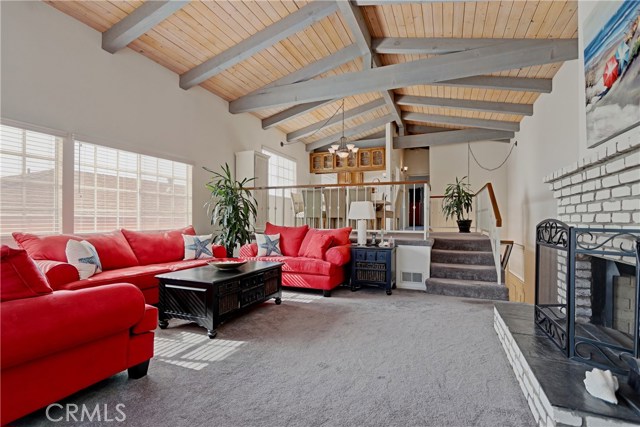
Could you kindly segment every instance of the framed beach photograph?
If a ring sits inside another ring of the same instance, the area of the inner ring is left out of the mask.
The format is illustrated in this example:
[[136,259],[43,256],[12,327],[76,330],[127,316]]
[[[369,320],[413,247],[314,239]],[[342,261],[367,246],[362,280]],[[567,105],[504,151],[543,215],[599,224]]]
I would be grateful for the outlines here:
[[639,57],[640,43],[640,1],[599,1],[586,19],[583,27],[586,106],[587,147],[593,147],[627,131],[632,128],[640,125],[640,61]]

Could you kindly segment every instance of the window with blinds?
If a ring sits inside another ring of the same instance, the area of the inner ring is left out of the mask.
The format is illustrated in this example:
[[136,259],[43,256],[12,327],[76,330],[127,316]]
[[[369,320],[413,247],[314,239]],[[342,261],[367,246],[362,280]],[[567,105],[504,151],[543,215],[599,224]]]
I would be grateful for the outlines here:
[[[275,152],[266,149],[262,149],[262,153],[269,156],[268,177],[268,187],[281,186],[291,186],[296,185],[296,162]],[[290,197],[290,190],[284,190],[284,194],[279,190],[269,190],[271,196],[282,195],[285,197]]]
[[74,144],[75,152],[74,172],[75,179],[74,232],[91,232],[108,231],[120,228],[139,230],[152,230],[184,227],[192,223],[192,165],[87,143],[76,140]]
[[16,231],[22,231],[43,234],[58,233],[62,231],[62,138],[42,133],[0,124],[0,234],[5,237]]

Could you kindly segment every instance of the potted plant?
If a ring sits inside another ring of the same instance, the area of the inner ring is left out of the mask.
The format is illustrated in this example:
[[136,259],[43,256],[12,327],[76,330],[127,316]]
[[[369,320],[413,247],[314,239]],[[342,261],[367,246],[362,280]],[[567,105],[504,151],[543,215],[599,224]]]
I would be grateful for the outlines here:
[[256,202],[251,192],[247,188],[247,184],[256,178],[248,178],[238,181],[233,178],[228,164],[224,164],[221,173],[202,167],[207,171],[213,174],[212,179],[205,185],[211,193],[211,198],[205,205],[208,215],[211,219],[211,224],[216,227],[219,231],[215,238],[215,242],[225,247],[229,256],[233,256],[234,249],[239,245],[251,242],[257,211]]
[[448,184],[445,190],[442,209],[446,220],[455,217],[457,221],[459,232],[464,233],[470,232],[472,220],[464,218],[472,211],[473,198],[473,194],[470,189],[470,184],[464,182],[466,176],[459,180],[456,176],[456,182],[453,184]]

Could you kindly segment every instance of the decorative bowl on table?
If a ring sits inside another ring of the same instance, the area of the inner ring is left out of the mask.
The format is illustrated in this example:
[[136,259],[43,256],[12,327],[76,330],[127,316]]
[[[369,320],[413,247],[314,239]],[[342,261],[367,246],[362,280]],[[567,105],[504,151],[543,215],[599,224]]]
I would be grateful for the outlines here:
[[222,270],[235,269],[247,263],[247,260],[239,258],[217,258],[208,262],[208,264],[218,269]]

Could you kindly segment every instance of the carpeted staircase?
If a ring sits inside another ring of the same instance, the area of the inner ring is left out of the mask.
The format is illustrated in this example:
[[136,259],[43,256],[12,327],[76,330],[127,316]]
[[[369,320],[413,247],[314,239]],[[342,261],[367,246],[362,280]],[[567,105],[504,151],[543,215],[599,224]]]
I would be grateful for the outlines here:
[[496,300],[508,300],[508,290],[504,284],[504,277],[498,279],[493,258],[491,242],[488,237],[475,233],[466,234],[444,233],[439,233],[433,236],[434,242],[431,253],[431,267],[430,278],[425,281],[427,293],[443,295]]

